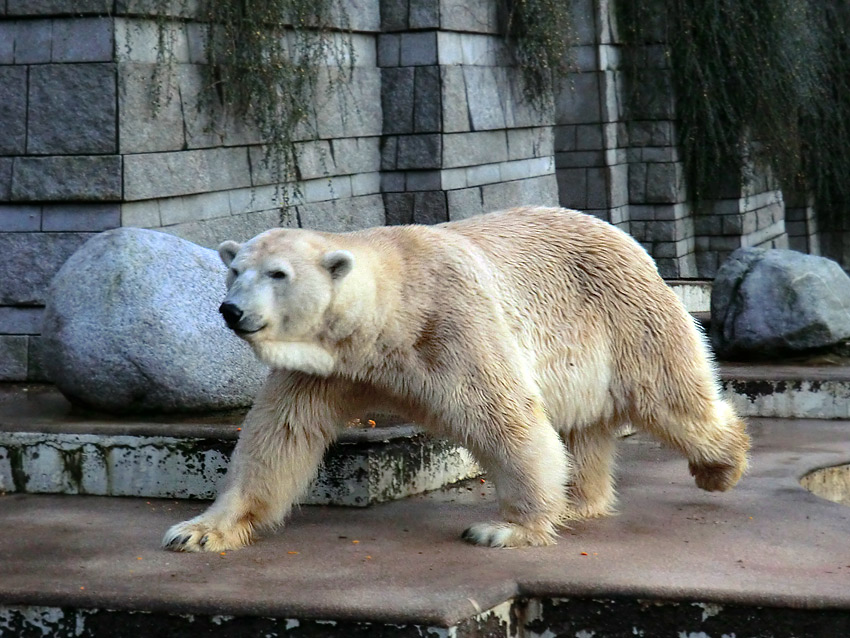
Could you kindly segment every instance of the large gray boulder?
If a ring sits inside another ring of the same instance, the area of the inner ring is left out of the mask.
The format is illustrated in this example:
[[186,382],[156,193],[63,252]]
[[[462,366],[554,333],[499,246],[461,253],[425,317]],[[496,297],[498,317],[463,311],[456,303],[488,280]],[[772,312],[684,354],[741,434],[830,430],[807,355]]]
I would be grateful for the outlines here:
[[731,254],[718,271],[713,287],[711,301],[711,342],[718,356],[725,359],[766,359],[810,352],[836,345],[850,338],[850,278],[835,261],[789,250],[749,248],[742,248]]
[[48,374],[62,393],[74,403],[109,412],[163,412],[220,410],[249,406],[268,370],[256,360],[250,348],[227,329],[217,310],[224,296],[226,270],[216,252],[167,234],[134,228],[122,228],[101,233],[84,244],[63,265],[49,287],[43,326],[44,361]]

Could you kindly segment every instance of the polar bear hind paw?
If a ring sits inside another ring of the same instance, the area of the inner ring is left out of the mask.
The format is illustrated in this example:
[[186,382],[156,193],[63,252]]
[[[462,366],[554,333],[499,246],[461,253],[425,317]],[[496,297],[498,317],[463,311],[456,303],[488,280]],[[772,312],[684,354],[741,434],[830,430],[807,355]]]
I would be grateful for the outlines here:
[[218,552],[237,549],[251,543],[251,530],[247,527],[240,528],[236,527],[227,531],[223,531],[201,521],[193,519],[173,526],[166,532],[162,542],[162,547],[167,550],[179,552]]
[[513,523],[501,522],[485,522],[472,525],[462,535],[463,540],[475,545],[490,547],[498,547],[511,548],[533,546],[542,546],[556,544],[554,530],[550,525],[543,529],[536,529]]

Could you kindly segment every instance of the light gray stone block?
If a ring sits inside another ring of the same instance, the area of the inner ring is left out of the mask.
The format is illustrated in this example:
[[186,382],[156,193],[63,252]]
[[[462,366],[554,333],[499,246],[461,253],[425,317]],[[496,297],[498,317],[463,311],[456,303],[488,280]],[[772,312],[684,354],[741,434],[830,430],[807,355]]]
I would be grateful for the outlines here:
[[166,153],[148,153],[124,157],[124,199],[130,201],[252,186],[247,149],[243,147],[206,149]]
[[481,166],[468,167],[466,170],[466,181],[469,186],[478,186],[484,184],[489,184],[500,181],[502,178],[499,164],[486,164]]
[[111,62],[113,58],[113,43],[114,21],[110,18],[73,18],[57,19],[53,21],[52,46],[52,53],[51,58],[53,62]]
[[436,32],[432,31],[427,32],[401,33],[400,56],[400,65],[405,66],[436,65],[438,61],[437,54],[437,39]]
[[113,153],[117,151],[116,128],[116,85],[115,68],[113,64],[93,63],[83,64],[38,65],[30,68],[29,88],[27,152],[31,154],[68,154]]
[[0,335],[0,381],[26,381],[27,373],[28,347],[28,337],[16,335]]
[[112,412],[164,412],[227,409],[249,405],[267,373],[244,342],[228,331],[217,310],[224,295],[226,269],[215,252],[165,234],[139,229],[119,229],[96,235],[69,259],[51,283],[43,324],[44,348],[52,353],[45,362],[49,376],[66,397],[78,404]]
[[116,155],[93,156],[19,157],[14,159],[12,190],[12,199],[19,201],[45,201],[67,200],[90,201],[115,201],[121,199],[121,157]]
[[311,204],[298,205],[298,213],[302,227],[320,231],[341,232],[384,225],[386,218],[382,196],[377,194],[360,197],[356,197],[342,201],[336,200]]
[[231,215],[229,191],[216,191],[212,192],[169,198],[159,200],[159,209],[161,222],[163,226],[193,221],[198,221]]
[[470,66],[464,67],[463,71],[467,93],[468,107],[473,130],[477,131],[499,129],[505,129],[505,114],[502,107],[504,99],[504,90],[500,90],[494,70],[490,67]]
[[[205,113],[197,112],[197,118],[191,110],[186,113],[185,123],[177,74],[167,74],[155,79],[156,66],[152,64],[134,63],[119,64],[118,87],[120,106],[118,113],[119,150],[122,154],[143,153],[184,149],[186,144],[184,130],[194,132],[199,124],[197,120],[208,120]],[[203,140],[209,144],[221,143],[221,138],[215,139],[207,132]],[[192,90],[188,85],[185,90]],[[155,104],[153,95],[157,96]]]
[[15,64],[36,64],[49,62],[51,57],[51,46],[52,20],[44,19],[24,20],[15,22],[15,37],[14,58]]
[[42,211],[42,230],[48,232],[87,232],[99,232],[120,227],[120,205],[116,203],[102,204],[72,204],[45,205]]
[[555,174],[535,178],[487,185],[481,187],[484,209],[490,211],[528,205],[539,206],[558,206],[558,189]]
[[471,131],[471,127],[463,67],[457,66],[442,66],[441,71],[441,95],[443,131],[447,133]]
[[479,165],[483,164],[507,161],[507,139],[505,130],[476,132],[448,134],[443,136],[443,167],[448,168]]
[[31,335],[39,334],[41,331],[41,324],[43,313],[43,307],[28,307],[0,306],[0,334]]
[[508,159],[513,160],[553,156],[554,150],[554,136],[552,127],[535,127],[533,128],[511,129],[507,131]]
[[487,0],[440,0],[440,18],[441,28],[445,30],[492,34],[499,33],[498,3]]
[[215,250],[221,242],[230,239],[239,242],[243,242],[270,228],[279,227],[297,227],[295,213],[289,214],[279,208],[274,209],[197,221],[181,223],[161,228],[161,232],[176,236],[203,247]]
[[380,137],[360,137],[358,138],[343,138],[330,140],[330,145],[332,150],[336,174],[354,174],[374,172],[380,170],[381,159],[380,152]]
[[32,205],[0,204],[0,232],[36,232],[41,229],[42,209],[41,205]]
[[[0,66],[0,132],[0,154],[11,155],[25,153],[27,117],[27,68],[23,66]],[[0,39],[4,36],[0,31]],[[0,28],[4,23],[0,22]]]
[[474,187],[457,190],[453,190],[446,193],[447,197],[448,213],[450,220],[454,221],[464,219],[487,212],[484,207],[482,196],[481,187]]
[[351,176],[351,184],[352,196],[357,196],[380,193],[381,189],[381,172],[372,172],[370,173],[362,173]]
[[464,63],[463,58],[462,37],[460,33],[445,31],[442,30],[437,32],[438,42],[438,61],[441,66],[452,65],[461,65]]
[[315,93],[316,113],[316,130],[321,138],[376,136],[382,134],[382,120],[381,101],[375,98],[381,93],[381,70],[377,68],[356,67],[351,70],[351,79],[330,90],[328,86],[328,75],[341,81],[340,73],[335,70],[319,74]]
[[159,212],[159,200],[150,200],[134,202],[125,202],[120,204],[121,218],[121,226],[128,227],[153,228],[157,228],[162,225]]
[[0,272],[4,273],[0,281],[0,305],[41,305],[45,303],[46,291],[51,279],[69,256],[93,235],[89,233],[39,233],[0,233]]

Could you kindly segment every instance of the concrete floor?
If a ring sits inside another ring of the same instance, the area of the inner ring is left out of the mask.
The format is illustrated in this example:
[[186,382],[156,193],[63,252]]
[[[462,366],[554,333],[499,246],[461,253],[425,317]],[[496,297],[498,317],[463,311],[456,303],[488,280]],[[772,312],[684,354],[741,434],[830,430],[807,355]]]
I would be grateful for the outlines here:
[[850,508],[821,499],[800,487],[799,478],[812,469],[850,462],[850,421],[751,420],[754,447],[751,471],[733,492],[722,494],[703,493],[693,485],[684,460],[642,436],[623,441],[619,471],[620,515],[582,523],[563,533],[556,547],[515,550],[483,549],[463,544],[459,534],[471,523],[497,516],[492,486],[477,479],[438,492],[363,509],[310,506],[297,511],[285,527],[242,550],[216,554],[176,554],[159,550],[160,538],[170,525],[200,512],[206,505],[198,502],[73,496],[4,495],[0,497],[0,607],[60,607],[66,609],[144,610],[172,615],[189,614],[362,621],[449,627],[518,596],[535,599],[615,597],[799,609],[850,610]]

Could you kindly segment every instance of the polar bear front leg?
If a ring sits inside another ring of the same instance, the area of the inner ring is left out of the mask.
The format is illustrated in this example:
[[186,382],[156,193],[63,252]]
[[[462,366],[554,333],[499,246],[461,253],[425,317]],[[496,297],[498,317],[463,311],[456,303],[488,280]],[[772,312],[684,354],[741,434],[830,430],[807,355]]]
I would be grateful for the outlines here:
[[516,547],[549,545],[554,544],[558,527],[563,523],[568,509],[566,490],[570,467],[569,459],[560,437],[538,406],[530,415],[515,414],[493,429],[491,423],[468,443],[481,462],[489,477],[495,484],[503,520],[473,524],[463,534],[463,538],[473,544],[494,547]]
[[255,405],[246,418],[241,434],[233,455],[224,490],[206,512],[192,519],[175,525],[167,531],[162,542],[164,548],[174,551],[197,552],[236,549],[250,543],[255,530],[274,526],[280,523],[303,494],[316,474],[327,447],[335,436],[339,413],[324,399],[334,396],[325,385],[325,380],[300,373],[273,372],[255,401]]

